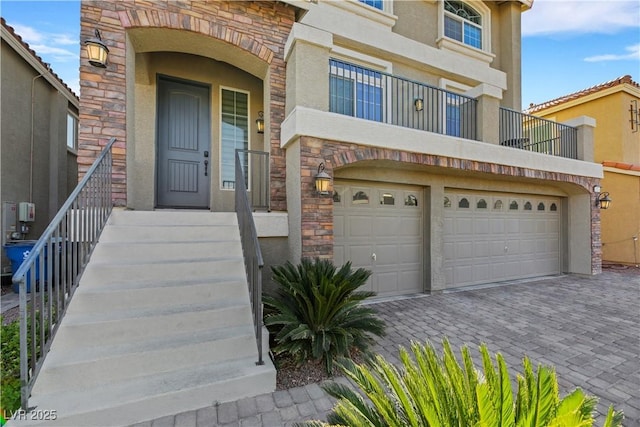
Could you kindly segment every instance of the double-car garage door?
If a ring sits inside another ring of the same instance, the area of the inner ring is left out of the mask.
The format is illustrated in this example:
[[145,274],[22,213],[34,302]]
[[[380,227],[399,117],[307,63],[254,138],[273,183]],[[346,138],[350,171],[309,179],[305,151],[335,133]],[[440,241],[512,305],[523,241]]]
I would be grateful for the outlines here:
[[444,209],[444,265],[445,283],[447,287],[471,285],[515,279],[555,274],[561,272],[560,253],[560,200],[552,197],[511,194],[458,192],[445,192]]
[[[443,221],[433,221],[433,227],[443,223],[443,271],[446,287],[457,287],[559,273],[561,269],[560,256],[560,199],[551,197],[500,193],[452,191],[445,191]],[[425,213],[422,187],[394,185],[381,183],[336,182],[334,188],[334,262],[339,265],[351,260],[354,268],[363,267],[373,271],[366,288],[384,296],[422,292],[425,288],[425,250],[431,242],[425,242]]]

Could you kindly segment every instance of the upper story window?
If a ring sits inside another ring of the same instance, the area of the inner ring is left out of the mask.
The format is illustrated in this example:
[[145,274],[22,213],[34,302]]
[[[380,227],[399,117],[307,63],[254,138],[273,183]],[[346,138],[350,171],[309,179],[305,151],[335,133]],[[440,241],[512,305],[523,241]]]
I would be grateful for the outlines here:
[[444,0],[445,13],[444,20],[444,32],[445,36],[453,39],[478,49],[482,49],[482,17],[475,9],[460,1],[454,1]]
[[67,115],[67,148],[72,150],[76,150],[78,146],[78,118],[73,114],[69,112]]
[[359,0],[360,2],[368,5],[372,7],[376,8],[380,10],[384,10],[384,5],[383,0]]
[[495,56],[491,51],[491,9],[481,1],[469,1],[446,0],[438,1],[439,9],[437,46],[442,49],[446,49],[489,64],[494,60]]

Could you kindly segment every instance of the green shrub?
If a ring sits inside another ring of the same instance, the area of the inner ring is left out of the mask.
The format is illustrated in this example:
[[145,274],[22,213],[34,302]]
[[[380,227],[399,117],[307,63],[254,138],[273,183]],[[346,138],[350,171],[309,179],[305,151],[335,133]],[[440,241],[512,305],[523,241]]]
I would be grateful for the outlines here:
[[20,345],[19,322],[15,321],[5,325],[0,316],[0,350],[1,355],[0,378],[0,405],[6,413],[12,413],[20,408]]
[[[327,420],[331,423],[344,426],[429,426],[528,427],[532,426],[565,427],[588,427],[594,424],[593,414],[597,399],[586,395],[579,389],[560,399],[555,371],[552,367],[539,366],[535,374],[528,357],[523,360],[524,376],[517,375],[517,392],[514,398],[506,364],[500,353],[496,355],[497,368],[484,344],[480,348],[483,370],[479,371],[475,367],[467,347],[462,348],[462,367],[458,362],[447,340],[443,340],[443,357],[438,357],[433,346],[413,343],[411,347],[412,356],[405,348],[400,348],[401,370],[397,369],[379,355],[367,365],[357,365],[348,360],[341,361],[342,370],[360,389],[361,394],[342,384],[332,383],[325,386],[325,391],[339,400]],[[621,425],[623,416],[610,407],[603,426],[610,427]],[[319,427],[326,424],[316,421],[298,425]]]
[[372,292],[357,291],[366,281],[372,273],[362,268],[352,271],[350,262],[338,269],[328,260],[317,259],[313,260],[304,259],[296,266],[289,262],[281,266],[272,267],[274,281],[279,285],[274,295],[266,295],[263,299],[265,306],[265,324],[276,331],[274,353],[279,354],[284,353],[290,355],[296,363],[301,364],[308,360],[323,361],[328,373],[332,372],[333,361],[338,357],[350,356],[352,350],[356,349],[366,354],[373,341],[373,335],[383,336],[385,332],[384,322],[377,318],[374,309],[360,305],[363,300],[376,294]]

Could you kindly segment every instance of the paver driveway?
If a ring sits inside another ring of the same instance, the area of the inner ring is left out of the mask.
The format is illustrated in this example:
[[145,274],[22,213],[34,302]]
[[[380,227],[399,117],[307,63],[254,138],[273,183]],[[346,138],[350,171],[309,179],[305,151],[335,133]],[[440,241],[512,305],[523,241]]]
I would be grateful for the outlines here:
[[[468,343],[474,357],[478,357],[477,346],[484,341],[492,353],[502,352],[513,374],[520,370],[523,355],[528,355],[533,364],[550,364],[556,367],[562,395],[578,387],[599,398],[598,412],[605,412],[609,404],[625,412],[625,427],[640,426],[640,269],[621,271],[606,271],[601,275],[592,277],[568,276],[406,299],[375,303],[375,307],[386,322],[388,334],[375,349],[390,360],[397,361],[397,345],[409,346],[411,340],[429,340],[438,345],[446,335],[455,349]],[[324,419],[332,404],[316,383],[306,386],[187,412],[141,424],[145,426],[261,426],[278,427],[305,419]]]

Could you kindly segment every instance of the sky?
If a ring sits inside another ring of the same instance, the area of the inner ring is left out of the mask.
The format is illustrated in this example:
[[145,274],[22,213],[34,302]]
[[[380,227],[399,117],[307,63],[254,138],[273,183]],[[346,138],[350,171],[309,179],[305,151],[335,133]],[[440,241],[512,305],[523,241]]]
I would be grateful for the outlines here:
[[[522,107],[527,108],[530,103],[538,104],[609,81],[628,74],[636,81],[640,82],[640,1],[612,0],[534,0],[533,8],[522,15]],[[0,14],[45,62],[51,64],[52,68],[75,93],[79,95],[78,73],[80,44],[79,1],[63,0],[35,1],[21,0],[0,0]]]

